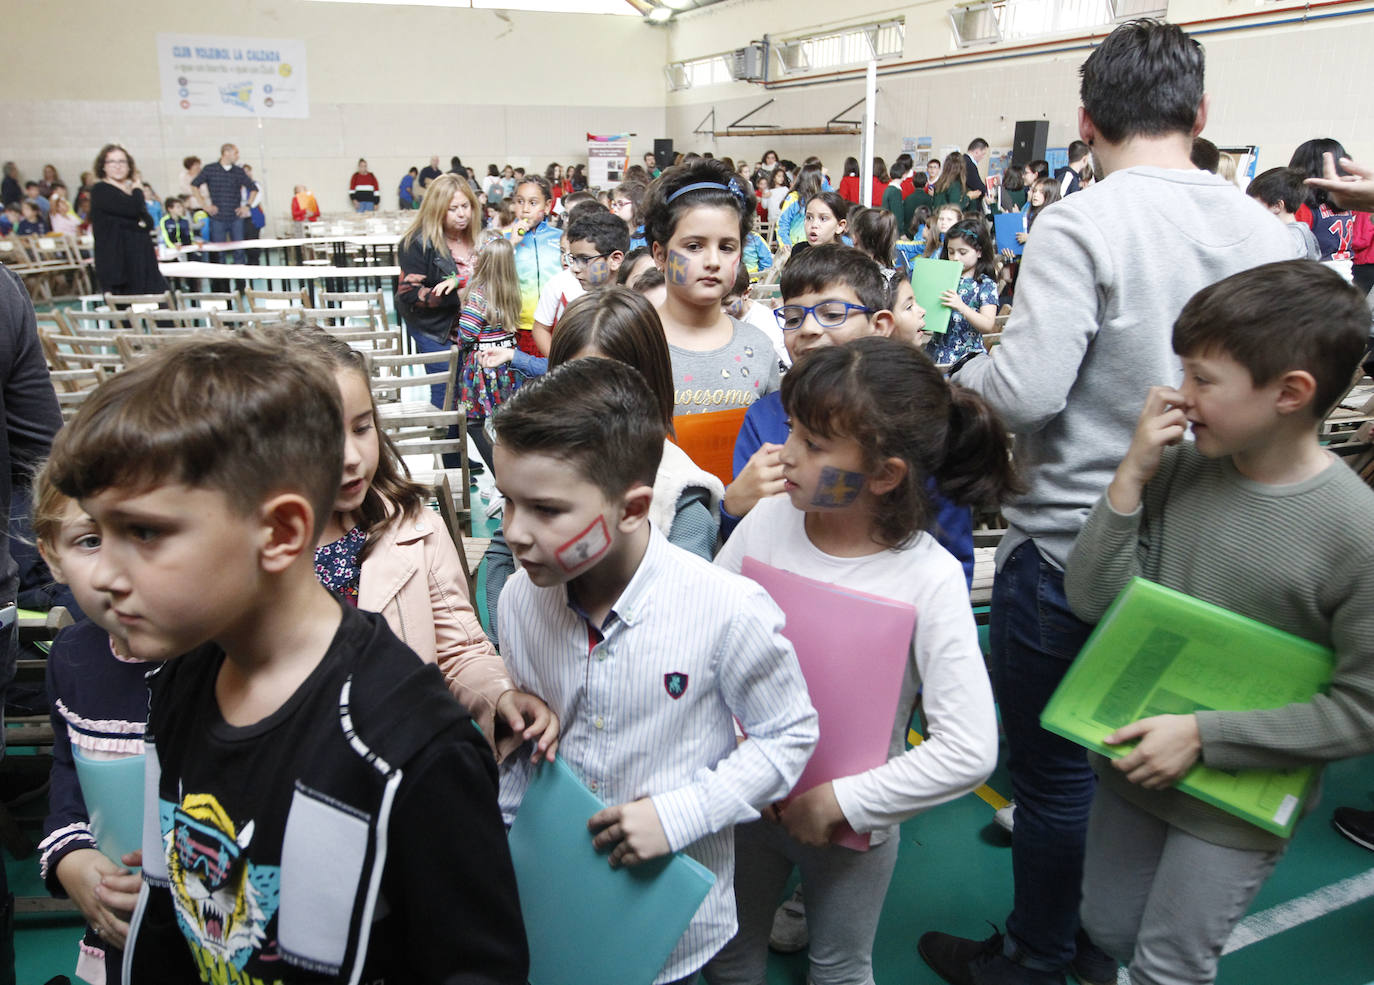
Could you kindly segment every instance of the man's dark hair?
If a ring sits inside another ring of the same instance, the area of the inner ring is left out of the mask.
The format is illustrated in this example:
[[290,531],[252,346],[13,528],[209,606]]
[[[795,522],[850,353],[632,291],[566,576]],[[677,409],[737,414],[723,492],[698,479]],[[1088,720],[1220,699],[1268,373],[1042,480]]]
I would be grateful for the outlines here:
[[1067,150],[1067,156],[1070,163],[1077,163],[1087,158],[1090,153],[1090,147],[1086,142],[1079,140],[1074,140],[1070,144]]
[[1307,187],[1304,181],[1306,175],[1301,169],[1289,167],[1276,167],[1263,172],[1250,181],[1246,189],[1247,194],[1268,206],[1281,204],[1285,212],[1294,213],[1307,201]]
[[615,359],[588,357],[569,361],[524,384],[491,417],[498,445],[512,454],[542,453],[569,462],[585,480],[597,486],[610,499],[617,499],[638,484],[653,486],[663,451],[664,437],[662,410],[649,384],[638,370]]
[[968,144],[967,153],[971,154],[976,151],[988,148],[989,144],[984,138],[975,138]]
[[1371,326],[1370,312],[1363,295],[1328,267],[1305,260],[1290,260],[1261,265],[1226,278],[1196,293],[1185,305],[1173,329],[1173,349],[1181,358],[1219,352],[1246,367],[1256,387],[1267,385],[1288,371],[1299,370],[1309,372],[1317,382],[1311,410],[1317,418],[1324,416],[1348,388],[1366,348]]
[[1194,166],[1202,170],[1216,174],[1220,164],[1221,152],[1214,143],[1205,138],[1199,136],[1194,138],[1190,154],[1190,159]]
[[629,230],[627,224],[618,216],[593,203],[594,207],[581,212],[571,220],[567,228],[567,238],[569,245],[577,241],[587,241],[593,243],[598,253],[607,254],[618,251],[623,254],[629,247]]
[[1095,129],[1109,142],[1119,143],[1133,136],[1160,136],[1173,133],[1191,134],[1204,93],[1204,54],[1201,45],[1176,25],[1146,18],[1134,20],[1118,26],[1090,55],[1081,67],[1080,99]]
[[849,287],[863,305],[876,311],[886,307],[886,286],[882,271],[875,260],[855,248],[832,243],[809,248],[790,258],[783,270],[780,283],[780,295],[784,302],[803,294],[820,292],[831,286],[842,285]]

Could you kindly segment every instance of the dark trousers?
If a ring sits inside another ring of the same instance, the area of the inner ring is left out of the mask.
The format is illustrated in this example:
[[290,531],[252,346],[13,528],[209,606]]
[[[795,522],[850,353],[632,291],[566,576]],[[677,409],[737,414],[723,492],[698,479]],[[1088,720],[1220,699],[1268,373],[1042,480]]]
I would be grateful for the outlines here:
[[991,675],[1008,747],[1008,764],[1016,806],[1012,845],[1014,904],[1005,926],[1024,964],[1049,970],[1063,969],[1074,957],[1088,817],[1097,780],[1082,747],[1040,727],[1040,714],[1093,628],[1072,614],[1064,594],[1063,573],[1043,558],[1032,541],[1025,541],[1010,554],[994,581],[990,618]]

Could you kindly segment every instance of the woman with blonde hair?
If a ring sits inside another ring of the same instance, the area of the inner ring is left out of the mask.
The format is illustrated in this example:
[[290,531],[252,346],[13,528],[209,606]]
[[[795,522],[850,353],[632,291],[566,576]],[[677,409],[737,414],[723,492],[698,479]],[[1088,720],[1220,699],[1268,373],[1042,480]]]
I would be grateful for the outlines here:
[[[397,257],[402,276],[395,296],[395,307],[420,352],[448,352],[476,257],[476,237],[482,216],[475,193],[466,178],[449,172],[431,180],[414,220],[398,244]],[[441,408],[446,395],[443,383],[432,387],[432,403]],[[433,364],[432,372],[442,371],[442,364]]]

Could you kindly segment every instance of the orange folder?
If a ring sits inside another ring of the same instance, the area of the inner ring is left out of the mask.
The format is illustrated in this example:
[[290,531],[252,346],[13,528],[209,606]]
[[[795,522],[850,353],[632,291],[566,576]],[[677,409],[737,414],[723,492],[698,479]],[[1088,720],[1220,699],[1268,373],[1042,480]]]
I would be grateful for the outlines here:
[[733,481],[733,455],[735,442],[742,425],[747,407],[701,414],[687,414],[674,417],[675,442],[701,469],[716,476],[727,486]]

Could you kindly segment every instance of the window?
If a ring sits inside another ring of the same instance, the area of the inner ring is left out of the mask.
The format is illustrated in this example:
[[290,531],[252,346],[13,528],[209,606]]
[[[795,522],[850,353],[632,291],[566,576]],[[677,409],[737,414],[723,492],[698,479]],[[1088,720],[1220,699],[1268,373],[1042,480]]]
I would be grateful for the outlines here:
[[665,68],[669,91],[676,91],[703,86],[730,82],[734,80],[731,71],[731,55],[720,54],[684,61],[672,63]]
[[991,0],[987,2],[961,5],[950,10],[950,19],[956,42],[961,47],[1005,41],[1022,41],[1110,26],[1117,22],[1145,16],[1163,16],[1168,8],[1159,0]]
[[779,68],[784,75],[861,65],[869,61],[901,56],[904,48],[904,20],[895,20],[870,23],[827,33],[773,41],[772,46],[778,57]]

